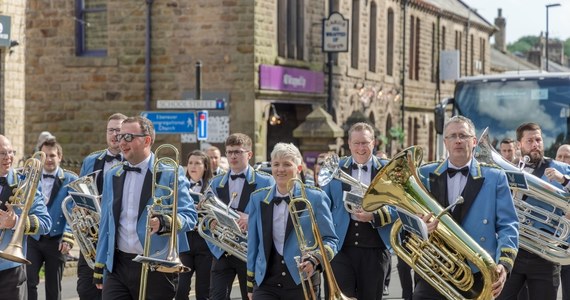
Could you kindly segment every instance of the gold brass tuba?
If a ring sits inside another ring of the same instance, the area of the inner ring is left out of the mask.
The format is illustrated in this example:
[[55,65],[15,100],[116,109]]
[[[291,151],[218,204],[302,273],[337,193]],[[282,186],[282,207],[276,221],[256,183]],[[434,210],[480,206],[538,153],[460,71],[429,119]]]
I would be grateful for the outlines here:
[[[26,258],[23,252],[23,243],[25,226],[28,218],[29,211],[34,201],[38,186],[45,158],[45,153],[38,151],[30,158],[26,160],[19,174],[14,174],[14,176],[21,176],[24,178],[18,183],[18,187],[14,191],[14,195],[11,196],[9,202],[15,207],[21,207],[22,210],[15,228],[16,228],[8,245],[0,251],[0,258],[20,263],[31,264]],[[10,229],[3,229],[0,238],[0,242],[4,237],[5,231]]]
[[[402,225],[401,219],[395,222],[391,231],[391,243],[397,255],[401,258],[440,293],[449,299],[492,299],[492,284],[496,279],[496,265],[492,257],[464,231],[427,191],[422,184],[416,168],[421,162],[423,154],[421,148],[412,146],[397,154],[380,172],[374,179],[363,200],[363,209],[367,211],[374,211],[384,205],[391,205],[412,215],[433,213],[438,216],[440,222],[435,231],[430,234],[428,239],[424,239],[415,234],[411,234],[407,242],[402,245],[398,238]],[[482,275],[482,290],[475,290],[475,279],[470,264],[478,268]]]
[[[147,279],[149,270],[167,273],[179,273],[189,271],[189,268],[183,265],[179,258],[177,236],[178,232],[177,227],[178,183],[179,161],[179,151],[172,145],[168,144],[164,144],[155,149],[155,158],[153,166],[152,190],[153,204],[147,206],[148,213],[146,223],[147,233],[145,239],[143,255],[139,255],[132,260],[142,263],[141,278],[139,292],[139,299],[144,300],[146,297]],[[151,243],[151,229],[149,224],[152,217],[157,215],[171,215],[171,231],[168,246],[150,257]],[[157,183],[159,176],[164,176],[168,172],[172,172],[173,181],[172,186],[161,185]],[[166,156],[161,157],[166,149],[171,150],[175,155],[174,159]],[[157,195],[157,190],[165,190],[164,195]],[[171,205],[163,203],[170,198]]]
[[[299,178],[294,178],[288,181],[288,188],[291,200],[288,206],[289,213],[295,230],[302,257],[294,257],[299,265],[301,258],[313,251],[319,250],[322,258],[320,262],[330,291],[328,300],[339,299],[353,299],[342,294],[334,276],[332,268],[327,253],[315,217],[311,204],[307,198],[303,182]],[[311,279],[307,277],[301,269],[299,269],[300,276],[305,298],[307,300],[317,299],[313,287]],[[303,230],[301,222],[302,218],[309,218],[313,237],[316,241],[312,244],[309,244],[308,238]],[[294,197],[293,192],[295,183],[299,183],[301,193],[300,197]],[[303,205],[298,206],[299,203]]]
[[[237,223],[240,217],[238,213],[222,201],[209,189],[205,194],[203,200],[200,201],[200,210],[199,212],[202,216],[197,228],[198,232],[204,239],[221,248],[230,254],[245,262],[247,261],[247,232],[242,232]],[[206,224],[208,224],[215,219],[217,223],[214,229],[209,229],[209,231],[205,231]],[[237,196],[233,195],[232,200]]]
[[90,268],[94,268],[101,210],[100,205],[100,200],[101,196],[98,190],[96,182],[97,176],[102,176],[100,169],[70,182],[67,186],[76,192],[69,192],[69,196],[64,199],[62,203],[62,211],[68,223],[84,257]]
[[[488,128],[486,128],[478,141],[475,157],[480,161],[496,165],[508,172],[508,177],[514,176],[509,172],[522,173],[526,180],[527,185],[526,189],[511,185],[511,190],[514,191],[513,198],[519,221],[519,243],[522,248],[547,260],[564,265],[570,264],[570,253],[568,249],[570,245],[567,241],[570,236],[570,220],[556,213],[557,210],[562,210],[562,214],[570,209],[570,193],[557,187],[542,179],[520,169],[503,158],[489,143]],[[553,210],[548,210],[530,204],[523,200],[523,196],[528,196],[543,202],[553,207]],[[536,221],[548,227],[548,231],[538,229],[532,226]]]

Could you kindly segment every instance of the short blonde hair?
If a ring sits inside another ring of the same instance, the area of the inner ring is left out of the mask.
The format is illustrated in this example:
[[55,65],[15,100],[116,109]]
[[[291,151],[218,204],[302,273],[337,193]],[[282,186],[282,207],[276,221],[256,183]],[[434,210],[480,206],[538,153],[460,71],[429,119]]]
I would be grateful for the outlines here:
[[290,159],[297,165],[301,165],[302,163],[302,156],[299,150],[296,146],[291,143],[277,143],[274,147],[272,152],[271,153],[271,160],[273,160],[279,158],[286,158]]

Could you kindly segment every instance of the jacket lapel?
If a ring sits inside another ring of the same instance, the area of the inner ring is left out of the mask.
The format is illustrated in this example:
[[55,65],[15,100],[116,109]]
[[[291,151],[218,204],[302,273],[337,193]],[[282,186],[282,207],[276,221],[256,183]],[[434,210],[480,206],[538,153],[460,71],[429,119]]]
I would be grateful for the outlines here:
[[464,199],[464,203],[459,205],[453,211],[453,215],[457,222],[460,223],[465,215],[466,215],[482,187],[484,182],[484,177],[481,176],[481,171],[478,163],[474,161],[470,167],[470,174],[468,174],[466,185],[461,195]]
[[261,220],[262,224],[263,244],[264,252],[267,263],[268,262],[273,242],[272,226],[273,224],[273,204],[270,199],[268,199],[270,195],[274,195],[274,189],[272,189],[267,193],[265,201],[261,201]]
[[[148,203],[150,198],[154,196],[152,194],[151,196],[153,183],[152,180],[152,172],[148,168],[145,176],[140,198],[139,203],[139,207],[137,220],[141,215]],[[160,181],[160,179],[158,175],[156,181]],[[157,174],[160,175],[161,173]]]
[[102,193],[103,187],[103,172],[105,164],[105,160],[103,158],[105,157],[106,151],[104,151],[103,154],[96,158],[94,164],[92,172],[96,171],[101,170],[97,176],[96,178],[96,182],[99,193]]
[[447,171],[439,174],[433,173],[429,173],[430,189],[430,193],[434,196],[438,203],[444,207],[447,206],[448,201],[447,200]]
[[59,176],[57,176],[54,180],[54,181],[50,196],[48,203],[48,208],[51,207],[52,203],[54,202],[57,195],[62,186],[62,178]]
[[122,205],[122,199],[124,182],[126,177],[126,172],[121,170],[119,176],[113,176],[113,215],[116,226],[116,230],[118,230],[119,218],[120,213]]

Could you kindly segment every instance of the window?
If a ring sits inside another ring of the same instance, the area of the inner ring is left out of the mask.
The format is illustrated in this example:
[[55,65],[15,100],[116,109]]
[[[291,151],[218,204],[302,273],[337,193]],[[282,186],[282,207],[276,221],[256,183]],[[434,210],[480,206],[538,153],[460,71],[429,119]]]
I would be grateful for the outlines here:
[[419,69],[420,39],[420,21],[418,17],[411,16],[410,23],[410,37],[409,60],[409,79],[415,80],[419,80]]
[[436,28],[437,28],[435,23],[432,23],[432,40],[431,38],[432,45],[431,49],[432,53],[431,58],[431,82],[435,82],[436,81],[437,71],[438,54],[437,47],[437,35]]
[[444,26],[442,27],[441,42],[441,50],[445,50],[446,46],[446,27]]
[[[459,61],[461,64],[462,50],[461,52],[462,38],[462,32],[456,30],[455,33],[455,49],[459,51]],[[465,75],[465,73],[464,73],[460,75]],[[461,68],[460,69],[461,71]]]
[[369,38],[369,71],[376,72],[377,40],[377,6],[375,2],[372,2],[370,9],[370,23],[369,29],[370,27]]
[[474,75],[474,37],[472,33],[470,36],[470,75]]
[[386,74],[390,76],[394,75],[393,74],[393,69],[394,47],[394,11],[390,8],[389,10],[388,8],[387,21],[387,44],[386,67]]
[[485,74],[485,59],[486,51],[485,45],[486,47],[486,41],[484,38],[480,38],[480,61],[481,67],[480,74]]
[[76,0],[76,14],[75,18],[76,24],[76,56],[107,56],[107,51],[108,28],[107,26],[107,11],[106,0]]
[[291,59],[304,60],[304,24],[305,26],[304,0],[278,0],[278,56]]
[[351,67],[358,70],[359,50],[359,31],[360,19],[359,21],[360,13],[360,6],[359,0],[352,0],[352,17],[351,24],[352,22],[351,33],[352,37],[351,38]]

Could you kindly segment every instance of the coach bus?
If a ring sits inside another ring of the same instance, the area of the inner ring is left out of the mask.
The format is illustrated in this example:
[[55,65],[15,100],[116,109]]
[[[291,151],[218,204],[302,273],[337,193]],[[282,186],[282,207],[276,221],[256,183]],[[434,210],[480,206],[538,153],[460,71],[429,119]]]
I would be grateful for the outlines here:
[[[570,143],[570,73],[534,73],[501,74],[467,77],[457,80],[453,98],[444,99],[435,109],[435,126],[439,137],[441,136],[446,115],[451,111],[452,115],[464,115],[474,122],[478,136],[487,127],[489,127],[490,140],[495,147],[504,138],[510,138],[516,141],[516,128],[524,122],[534,122],[541,125],[546,156],[555,157],[556,150],[561,144]],[[439,138],[438,146],[438,154],[442,153],[441,138]]]

